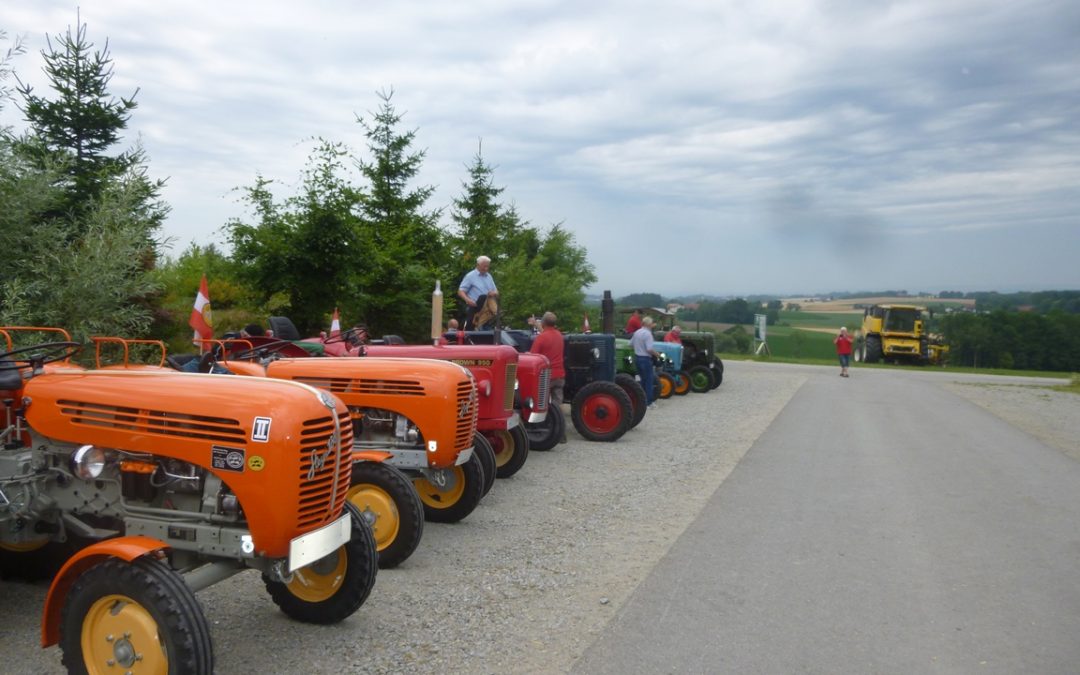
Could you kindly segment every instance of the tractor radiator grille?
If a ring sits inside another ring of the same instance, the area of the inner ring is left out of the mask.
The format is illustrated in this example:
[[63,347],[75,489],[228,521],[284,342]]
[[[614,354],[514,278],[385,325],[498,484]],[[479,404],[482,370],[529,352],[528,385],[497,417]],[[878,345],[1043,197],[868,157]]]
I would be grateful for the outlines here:
[[473,434],[478,410],[476,390],[472,378],[458,382],[456,399],[458,414],[456,422],[454,445],[455,449],[460,451],[473,445]]
[[298,377],[294,380],[319,388],[324,389],[336,394],[374,394],[408,396],[425,396],[424,386],[419,382],[412,380],[354,378],[324,378]]
[[504,399],[503,403],[504,411],[512,411],[513,407],[515,390],[517,363],[509,363],[506,365],[505,378]]
[[218,417],[189,414],[156,409],[122,407],[72,400],[58,400],[59,412],[75,425],[130,431],[141,434],[189,438],[235,444],[245,444],[246,434],[238,420]]
[[539,390],[537,399],[537,408],[544,411],[548,406],[548,402],[551,374],[551,368],[542,368],[539,380]]
[[333,418],[329,417],[318,418],[304,422],[300,443],[298,525],[301,530],[312,529],[330,521],[340,513],[350,483],[351,473],[352,425],[347,412],[339,415],[341,438],[331,443],[334,430]]

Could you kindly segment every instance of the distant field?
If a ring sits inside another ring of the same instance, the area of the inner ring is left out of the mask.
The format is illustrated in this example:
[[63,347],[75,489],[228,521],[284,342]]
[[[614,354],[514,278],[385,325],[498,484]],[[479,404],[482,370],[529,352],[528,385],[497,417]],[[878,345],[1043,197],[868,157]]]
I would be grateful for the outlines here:
[[782,300],[785,306],[790,303],[800,304],[802,312],[817,313],[821,312],[832,313],[840,312],[861,313],[861,310],[855,309],[853,305],[890,304],[903,304],[925,306],[929,304],[936,305],[974,307],[976,301],[972,299],[940,299],[925,297],[881,297],[848,298],[824,302],[801,298],[787,298]]

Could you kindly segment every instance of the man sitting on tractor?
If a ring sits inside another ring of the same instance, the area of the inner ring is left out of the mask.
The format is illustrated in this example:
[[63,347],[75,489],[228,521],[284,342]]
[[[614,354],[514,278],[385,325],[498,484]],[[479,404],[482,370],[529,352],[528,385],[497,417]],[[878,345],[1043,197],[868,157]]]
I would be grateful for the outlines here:
[[495,298],[499,295],[494,280],[489,272],[491,259],[486,256],[479,256],[476,261],[476,268],[465,275],[459,286],[458,294],[467,306],[467,313],[464,328],[466,330],[474,330],[474,317],[485,305],[489,298]]
[[663,341],[669,343],[682,344],[681,335],[681,326],[676,325],[664,335]]
[[628,320],[624,330],[625,334],[632,335],[643,326],[642,325],[641,314],[639,309],[634,309],[632,314]]

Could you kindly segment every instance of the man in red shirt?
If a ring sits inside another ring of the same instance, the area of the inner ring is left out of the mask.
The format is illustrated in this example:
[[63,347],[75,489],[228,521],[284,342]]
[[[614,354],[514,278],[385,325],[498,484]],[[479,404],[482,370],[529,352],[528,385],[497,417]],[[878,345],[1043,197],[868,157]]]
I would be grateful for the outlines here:
[[640,329],[642,325],[640,311],[641,310],[635,309],[629,319],[623,331],[628,334],[633,334],[636,330]]
[[[547,356],[551,366],[551,378],[549,388],[550,405],[562,406],[563,401],[563,395],[565,383],[564,353],[564,339],[562,334],[556,326],[556,315],[549,311],[544,314],[541,320],[541,332],[533,341],[530,352]],[[560,440],[561,444],[566,442],[564,426],[563,436]]]
[[848,335],[846,327],[842,327],[839,334],[834,340],[836,347],[842,370],[840,375],[843,377],[849,377],[848,372],[849,362],[852,351],[852,338]]
[[663,341],[669,343],[682,344],[681,339],[681,327],[676,325],[670,331],[665,334]]

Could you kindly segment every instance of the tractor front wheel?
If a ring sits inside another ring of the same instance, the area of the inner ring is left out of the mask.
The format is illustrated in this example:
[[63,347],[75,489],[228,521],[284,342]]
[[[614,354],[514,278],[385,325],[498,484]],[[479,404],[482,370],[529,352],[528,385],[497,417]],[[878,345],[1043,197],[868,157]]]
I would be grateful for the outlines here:
[[657,394],[658,398],[663,399],[668,399],[673,396],[675,388],[675,380],[668,372],[657,372],[656,375],[658,393]]
[[869,363],[876,363],[882,360],[882,344],[880,336],[872,335],[866,337],[865,344],[864,362]]
[[632,404],[625,392],[615,382],[595,381],[581,388],[573,399],[571,409],[573,423],[578,432],[589,441],[610,442],[617,440],[629,430],[632,417]]
[[479,432],[475,432],[473,438],[473,454],[477,456],[482,466],[484,474],[484,484],[482,496],[486,496],[493,486],[496,480],[497,462],[494,451],[490,443],[484,435]]
[[378,554],[374,536],[364,517],[353,504],[346,502],[345,507],[351,518],[351,536],[349,541],[327,556],[295,571],[288,583],[272,580],[263,574],[263,581],[272,599],[286,615],[301,622],[316,624],[331,624],[339,622],[352,615],[366,600],[375,582],[378,566]]
[[429,470],[428,474],[419,476],[413,479],[413,483],[424,506],[425,518],[430,521],[448,523],[457,522],[465,518],[476,508],[483,496],[484,474],[482,464],[475,454],[463,464],[443,469]]
[[685,396],[691,391],[691,385],[689,377],[686,372],[681,370],[673,375],[675,381],[674,394],[680,396]]
[[553,404],[549,406],[545,420],[536,424],[525,423],[525,429],[529,439],[530,451],[548,451],[555,447],[565,435],[565,419],[560,406]]
[[73,673],[137,672],[208,675],[214,672],[212,647],[209,627],[193,592],[179,575],[162,562],[145,556],[129,563],[113,558],[96,564],[81,574],[69,591],[62,610],[60,636],[63,664]]
[[529,438],[521,424],[509,430],[488,430],[484,432],[495,453],[497,467],[495,475],[499,478],[508,478],[518,472],[526,461],[529,450]]
[[636,427],[642,420],[645,416],[648,403],[646,393],[639,381],[629,374],[621,373],[615,374],[615,383],[620,386],[630,399],[632,407],[632,415],[630,424],[630,428]]
[[347,494],[347,500],[356,507],[371,529],[375,539],[379,567],[385,569],[395,567],[409,557],[416,549],[422,537],[424,518],[423,505],[408,477],[393,466],[379,462],[361,461],[354,464],[352,470],[352,484]]
[[707,366],[701,365],[694,365],[686,372],[690,379],[691,390],[697,393],[706,393],[712,389],[713,375]]

